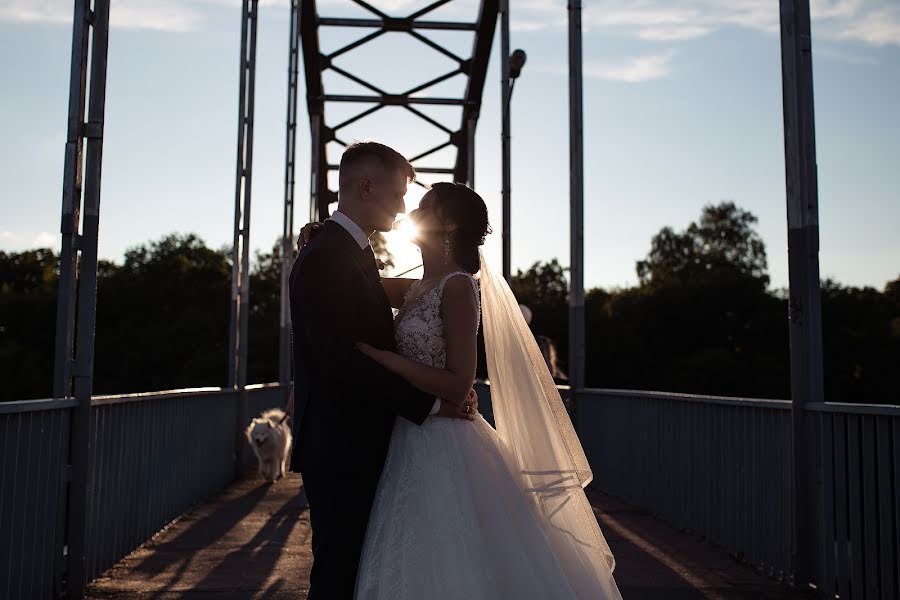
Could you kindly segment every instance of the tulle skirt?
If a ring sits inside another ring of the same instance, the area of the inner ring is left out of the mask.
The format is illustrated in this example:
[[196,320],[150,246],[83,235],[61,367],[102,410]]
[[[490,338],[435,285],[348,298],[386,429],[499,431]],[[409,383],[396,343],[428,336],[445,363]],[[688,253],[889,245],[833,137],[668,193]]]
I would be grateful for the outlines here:
[[421,428],[399,417],[396,421],[388,455],[373,504],[356,583],[356,599],[364,600],[428,599],[432,600],[621,598],[609,570],[581,563],[572,553],[556,553],[547,535],[547,524],[504,457],[506,449],[492,427],[479,415],[474,422],[429,417]]

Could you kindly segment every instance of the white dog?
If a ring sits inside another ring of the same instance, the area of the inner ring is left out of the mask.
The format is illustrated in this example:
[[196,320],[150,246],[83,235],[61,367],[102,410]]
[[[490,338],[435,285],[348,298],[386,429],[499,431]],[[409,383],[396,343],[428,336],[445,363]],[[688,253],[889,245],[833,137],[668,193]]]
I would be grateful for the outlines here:
[[285,476],[287,461],[290,454],[292,439],[290,428],[286,422],[288,415],[280,409],[271,409],[262,413],[260,417],[254,418],[246,430],[245,434],[258,460],[259,471],[263,478],[271,482]]

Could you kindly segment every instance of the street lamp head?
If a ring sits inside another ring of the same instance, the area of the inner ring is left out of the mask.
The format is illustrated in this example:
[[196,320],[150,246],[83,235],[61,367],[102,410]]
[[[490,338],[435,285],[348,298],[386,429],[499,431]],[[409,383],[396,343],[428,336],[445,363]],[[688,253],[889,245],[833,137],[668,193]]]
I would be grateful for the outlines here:
[[526,61],[526,53],[521,49],[516,49],[511,55],[509,61],[509,75],[510,79],[515,79],[519,76]]

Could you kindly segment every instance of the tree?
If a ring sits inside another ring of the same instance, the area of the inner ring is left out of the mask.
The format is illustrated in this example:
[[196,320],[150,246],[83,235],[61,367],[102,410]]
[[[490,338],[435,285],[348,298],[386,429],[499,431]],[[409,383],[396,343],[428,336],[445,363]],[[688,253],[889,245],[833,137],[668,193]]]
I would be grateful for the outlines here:
[[566,278],[567,269],[554,259],[546,263],[536,262],[525,272],[519,270],[511,279],[510,286],[519,303],[527,306],[532,312],[531,330],[537,335],[545,335],[553,342],[558,352],[558,363],[563,373],[568,371],[568,303],[569,284]]
[[663,285],[675,282],[682,283],[700,280],[706,281],[717,278],[738,276],[757,280],[764,287],[768,285],[767,262],[764,243],[753,227],[759,221],[753,214],[737,207],[731,202],[725,202],[718,205],[708,205],[703,209],[699,223],[693,222],[682,233],[677,233],[669,227],[665,227],[652,238],[650,254],[636,265],[637,274],[642,285]]
[[48,398],[52,396],[56,315],[56,303],[58,283],[58,258],[51,249],[38,249],[17,253],[0,252],[0,376],[4,384],[0,387],[0,399],[5,400],[28,398]]
[[896,367],[900,362],[900,277],[886,285],[883,293],[872,287],[859,288],[842,285],[830,279],[823,282],[821,295],[822,301],[825,400],[835,402],[899,403],[900,397],[896,388]]
[[226,251],[209,249],[197,236],[172,234],[154,242],[128,249],[122,266],[111,270],[98,280],[98,292],[94,388],[97,393],[117,393],[203,386],[221,386],[227,382],[229,314],[231,272],[230,257]]
[[635,265],[641,283],[637,288],[587,294],[588,385],[744,396],[788,397],[787,381],[787,328],[784,324],[785,302],[767,292],[766,254],[763,242],[753,227],[757,217],[729,202],[703,208],[700,219],[679,233],[666,226],[652,238],[649,255]]

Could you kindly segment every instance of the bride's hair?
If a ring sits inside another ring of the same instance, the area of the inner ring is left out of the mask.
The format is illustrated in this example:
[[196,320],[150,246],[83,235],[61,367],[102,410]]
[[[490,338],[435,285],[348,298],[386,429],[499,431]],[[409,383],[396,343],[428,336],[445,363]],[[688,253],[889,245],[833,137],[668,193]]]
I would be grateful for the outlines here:
[[478,273],[480,266],[478,247],[484,243],[486,235],[492,232],[488,219],[487,208],[482,198],[472,189],[461,183],[439,182],[430,187],[437,195],[439,209],[442,216],[453,221],[458,227],[451,235],[451,247],[454,261],[471,274]]

